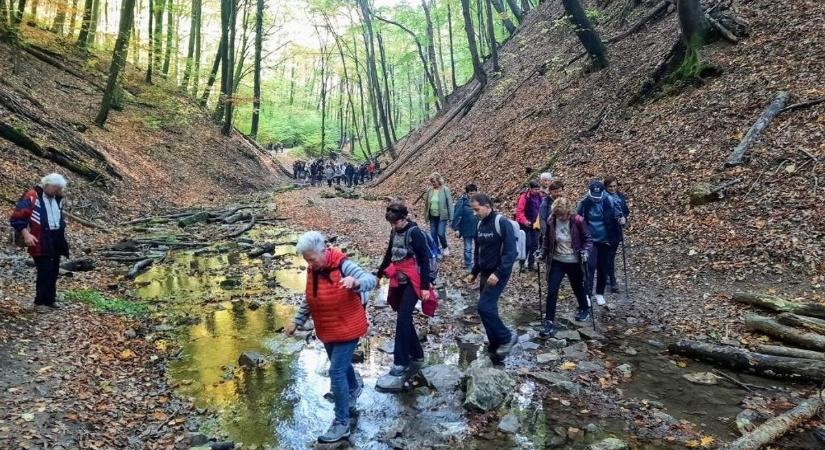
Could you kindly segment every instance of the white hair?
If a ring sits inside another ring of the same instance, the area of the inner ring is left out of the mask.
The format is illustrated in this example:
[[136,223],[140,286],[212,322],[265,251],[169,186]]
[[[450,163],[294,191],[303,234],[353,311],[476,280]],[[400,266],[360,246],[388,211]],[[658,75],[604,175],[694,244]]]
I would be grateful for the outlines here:
[[41,179],[41,186],[43,187],[50,186],[54,186],[62,188],[66,187],[67,183],[66,179],[60,174],[56,173],[52,173],[45,176]]
[[549,172],[545,172],[540,175],[540,179],[543,180],[552,180],[554,179],[553,175]]
[[308,252],[322,253],[326,250],[325,237],[320,232],[314,231],[305,233],[299,237],[296,246],[296,250],[299,255]]

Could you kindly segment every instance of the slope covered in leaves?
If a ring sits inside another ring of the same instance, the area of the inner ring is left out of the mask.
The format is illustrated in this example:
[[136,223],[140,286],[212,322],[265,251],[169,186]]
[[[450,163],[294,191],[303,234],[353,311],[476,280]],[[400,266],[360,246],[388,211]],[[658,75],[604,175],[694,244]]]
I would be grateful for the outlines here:
[[56,151],[88,172],[84,175],[33,154],[30,142],[0,138],[0,195],[6,200],[15,199],[45,173],[53,171],[64,173],[70,181],[71,203],[74,212],[88,219],[105,220],[142,211],[223,200],[229,195],[269,188],[285,179],[270,157],[250,144],[236,132],[229,138],[221,137],[218,127],[209,120],[207,113],[188,99],[164,87],[161,79],[158,85],[145,85],[142,74],[129,68],[124,82],[128,93],[123,111],[113,111],[104,130],[95,126],[93,120],[101,100],[108,60],[99,60],[93,54],[82,60],[72,45],[57,42],[52,34],[33,28],[24,27],[24,41],[34,50],[21,52],[16,69],[8,56],[13,49],[0,43],[0,123],[19,135],[24,135],[46,154]]
[[[438,117],[398,147],[410,161],[374,189],[380,193],[416,199],[426,187],[429,173],[439,171],[456,192],[471,180],[503,201],[503,209],[511,212],[516,196],[529,178],[547,169],[566,183],[568,196],[579,199],[589,179],[616,174],[631,199],[634,217],[628,234],[633,244],[634,265],[645,272],[645,279],[675,285],[715,273],[734,283],[740,281],[763,283],[791,280],[820,286],[825,279],[825,206],[822,201],[825,149],[825,104],[779,114],[749,151],[748,164],[728,169],[724,164],[727,156],[779,90],[791,92],[791,104],[825,96],[825,34],[820,32],[825,10],[818,1],[782,2],[758,0],[732,2],[737,13],[751,24],[751,35],[736,45],[720,42],[704,48],[705,59],[722,70],[720,75],[686,87],[668,87],[631,106],[631,101],[680,36],[673,5],[665,16],[646,25],[640,31],[609,45],[610,68],[592,73],[585,57],[567,65],[581,50],[581,45],[565,20],[560,2],[546,2],[533,11],[501,51],[501,72],[494,76],[468,114],[459,115],[415,154],[409,155],[441,123]],[[641,2],[624,24],[619,16],[626,2],[584,2],[599,11],[599,30],[604,40],[617,36],[653,10],[658,1]],[[702,182],[715,186],[730,183],[723,200],[694,208],[689,205],[689,191]]]

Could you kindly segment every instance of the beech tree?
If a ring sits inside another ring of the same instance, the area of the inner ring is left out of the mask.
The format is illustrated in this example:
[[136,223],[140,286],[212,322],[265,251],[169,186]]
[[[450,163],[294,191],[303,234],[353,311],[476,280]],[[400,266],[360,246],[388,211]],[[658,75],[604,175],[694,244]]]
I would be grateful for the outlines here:
[[257,139],[260,118],[261,98],[261,64],[263,41],[263,20],[265,3],[264,0],[257,0],[257,4],[255,20],[255,43],[254,58],[253,93],[253,111],[251,127],[251,136]]
[[593,63],[594,69],[599,70],[608,66],[608,62],[605,48],[598,33],[587,16],[579,0],[562,0],[566,13],[573,26],[578,37]]
[[357,0],[361,10],[365,37],[365,41],[367,41],[367,58],[368,76],[373,87],[372,92],[374,95],[380,121],[386,143],[386,149],[391,158],[395,159],[397,156],[391,139],[389,127],[384,106],[384,102],[380,93],[380,89],[374,55],[375,51],[373,41],[373,36],[371,14],[369,7],[366,0]]
[[473,68],[474,77],[482,86],[486,85],[487,78],[480,61],[475,39],[475,33],[472,21],[469,0],[461,0],[462,10],[462,14],[464,19],[469,51],[470,52]]
[[102,128],[108,117],[109,112],[115,99],[119,95],[120,85],[120,77],[127,60],[128,46],[134,18],[135,0],[123,0],[121,7],[118,35],[116,39],[106,85],[100,109],[95,119],[95,123]]

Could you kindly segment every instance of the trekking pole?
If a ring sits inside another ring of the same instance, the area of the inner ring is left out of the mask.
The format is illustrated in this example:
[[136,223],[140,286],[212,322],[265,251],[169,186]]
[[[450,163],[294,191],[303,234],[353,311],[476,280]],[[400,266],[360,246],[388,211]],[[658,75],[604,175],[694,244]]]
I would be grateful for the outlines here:
[[593,326],[594,332],[598,330],[596,329],[595,314],[595,308],[594,304],[592,300],[592,288],[589,277],[589,272],[587,266],[588,262],[582,261],[580,263],[581,268],[583,271],[583,282],[585,289],[586,293],[586,297],[589,305],[591,309],[591,321]]
[[628,238],[626,234],[622,243],[622,250],[623,266],[625,286],[625,294],[626,302],[630,302],[629,295],[629,281],[627,271],[627,266],[626,249]]
[[537,276],[538,286],[538,290],[539,294],[538,301],[540,316],[540,320],[544,320],[544,314],[542,308],[543,297],[542,292],[542,283],[541,268],[540,261],[537,257],[536,262]]

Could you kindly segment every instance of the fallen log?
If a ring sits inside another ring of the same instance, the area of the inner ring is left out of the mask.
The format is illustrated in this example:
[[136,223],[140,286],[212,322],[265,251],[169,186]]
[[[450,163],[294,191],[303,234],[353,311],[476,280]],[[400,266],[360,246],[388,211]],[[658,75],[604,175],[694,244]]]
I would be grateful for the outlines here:
[[256,221],[256,215],[252,215],[250,222],[246,225],[232,232],[230,232],[228,236],[233,238],[241,235],[252,229],[255,225]]
[[764,308],[781,313],[785,312],[825,319],[825,305],[813,304],[805,304],[788,301],[776,296],[766,294],[750,293],[736,293],[733,297],[734,301]]
[[790,97],[789,93],[785,91],[780,91],[760,116],[737,146],[733,149],[726,162],[730,166],[742,164],[744,156],[749,146],[758,139],[760,134],[768,125],[777,114],[783,109]]
[[780,340],[806,348],[816,350],[825,350],[825,336],[814,333],[805,332],[789,326],[784,325],[769,317],[754,315],[750,315],[745,318],[745,324],[748,330],[757,331]]
[[238,212],[223,219],[224,224],[233,224],[240,221],[244,221],[252,219],[252,214],[248,212]]
[[775,345],[757,345],[756,350],[760,353],[772,355],[815,360],[825,360],[825,353],[815,351]]
[[717,345],[699,341],[683,340],[667,346],[670,353],[701,360],[709,361],[734,370],[753,372],[762,375],[779,378],[792,377],[808,380],[817,381],[825,381],[825,361],[775,356],[752,352],[741,348]]
[[76,259],[71,259],[62,263],[61,263],[60,267],[65,270],[74,272],[87,271],[92,271],[95,267],[95,263],[93,259],[87,258],[78,258]]
[[150,266],[155,262],[155,258],[146,258],[136,263],[132,268],[127,274],[127,279],[134,279],[138,275],[144,270]]
[[110,233],[112,231],[104,225],[93,222],[87,219],[85,219],[73,213],[68,211],[64,211],[64,215],[73,221],[81,224],[88,227],[102,231],[106,233]]
[[272,253],[277,248],[277,244],[271,243],[266,243],[262,245],[249,251],[248,254],[249,257],[259,257],[266,253]]
[[205,222],[209,217],[209,213],[206,211],[201,211],[194,214],[190,215],[178,220],[178,226],[182,228],[201,222]]
[[759,426],[751,432],[744,435],[735,441],[722,448],[725,450],[756,450],[768,444],[815,416],[823,407],[823,397],[825,397],[825,391],[821,391],[793,408],[771,419]]
[[825,335],[825,320],[797,315],[792,313],[783,313],[777,316],[777,321],[782,324],[797,327],[804,328],[813,332]]

